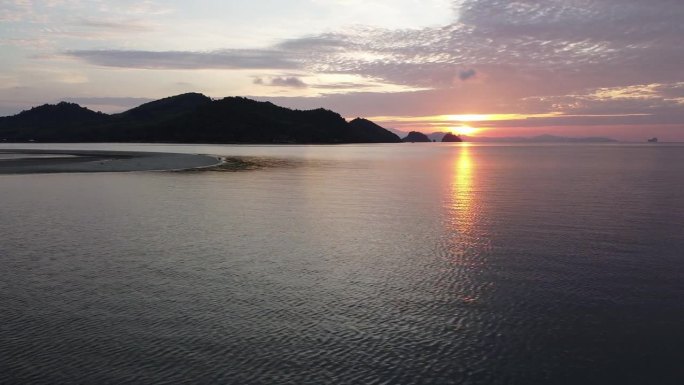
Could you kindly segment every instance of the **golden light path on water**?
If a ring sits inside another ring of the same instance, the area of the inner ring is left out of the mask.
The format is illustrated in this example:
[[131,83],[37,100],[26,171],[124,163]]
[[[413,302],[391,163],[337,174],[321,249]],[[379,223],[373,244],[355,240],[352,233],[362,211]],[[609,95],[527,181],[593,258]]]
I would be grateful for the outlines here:
[[491,239],[486,233],[483,221],[487,221],[486,214],[483,210],[481,193],[479,187],[482,169],[479,168],[477,154],[479,147],[467,143],[460,143],[452,145],[453,155],[448,157],[448,177],[445,201],[444,236],[443,242],[445,263],[449,266],[447,270],[451,276],[456,275],[458,279],[451,292],[457,296],[464,304],[468,305],[482,302],[491,288],[490,283],[479,278],[481,273],[486,267],[489,254],[492,250]]
[[451,184],[452,202],[452,213],[455,217],[452,222],[459,234],[468,234],[474,225],[473,200],[473,172],[474,164],[470,152],[469,144],[464,143],[459,146],[459,153],[454,164],[454,171]]

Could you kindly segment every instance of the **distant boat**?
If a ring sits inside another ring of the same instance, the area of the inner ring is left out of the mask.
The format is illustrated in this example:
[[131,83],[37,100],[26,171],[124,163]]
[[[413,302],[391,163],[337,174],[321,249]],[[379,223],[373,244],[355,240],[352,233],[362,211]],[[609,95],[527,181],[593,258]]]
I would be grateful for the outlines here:
[[647,140],[649,141],[647,142],[654,143],[658,142],[658,138],[657,137],[654,137]]

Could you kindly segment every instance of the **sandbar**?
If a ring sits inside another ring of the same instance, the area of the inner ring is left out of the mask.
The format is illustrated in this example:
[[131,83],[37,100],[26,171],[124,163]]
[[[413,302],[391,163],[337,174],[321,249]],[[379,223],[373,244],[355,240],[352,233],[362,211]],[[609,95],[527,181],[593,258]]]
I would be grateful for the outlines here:
[[2,149],[0,153],[0,174],[24,174],[81,172],[85,173],[98,172],[164,171],[171,171],[197,169],[215,167],[223,162],[223,158],[209,155],[149,152],[104,151],[86,150],[44,150]]

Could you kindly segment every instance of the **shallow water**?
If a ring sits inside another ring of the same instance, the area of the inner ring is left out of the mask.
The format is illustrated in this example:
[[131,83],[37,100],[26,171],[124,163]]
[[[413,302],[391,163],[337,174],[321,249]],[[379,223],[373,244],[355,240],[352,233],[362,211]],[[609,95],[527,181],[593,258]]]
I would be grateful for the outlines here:
[[54,145],[60,149],[142,150],[275,157],[274,167],[241,172],[69,174],[0,176],[0,383],[219,383],[256,384],[387,383],[530,384],[683,383],[681,364],[684,326],[684,145],[498,145],[430,144],[324,146],[104,145]]
[[48,159],[61,158],[75,158],[75,155],[59,154],[33,154],[11,153],[0,153],[0,161],[20,160],[27,159],[39,159],[44,158]]

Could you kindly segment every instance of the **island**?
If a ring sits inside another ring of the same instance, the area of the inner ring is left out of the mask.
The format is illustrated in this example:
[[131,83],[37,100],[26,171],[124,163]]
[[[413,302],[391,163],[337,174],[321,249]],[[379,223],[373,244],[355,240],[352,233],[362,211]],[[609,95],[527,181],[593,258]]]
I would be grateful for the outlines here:
[[458,136],[451,133],[446,133],[442,139],[442,142],[462,142],[462,139]]
[[47,104],[30,109],[13,116],[0,117],[0,141],[7,142],[109,142],[192,143],[302,144],[385,143],[400,143],[401,138],[369,120],[358,118],[348,122],[337,113],[322,108],[311,110],[295,110],[242,97],[230,97],[214,100],[200,93],[187,93],[150,102],[121,113],[109,114],[93,111],[74,103],[61,102],[55,105]]
[[402,139],[403,142],[432,142],[432,140],[426,135],[420,132],[416,131],[410,131],[407,136]]

